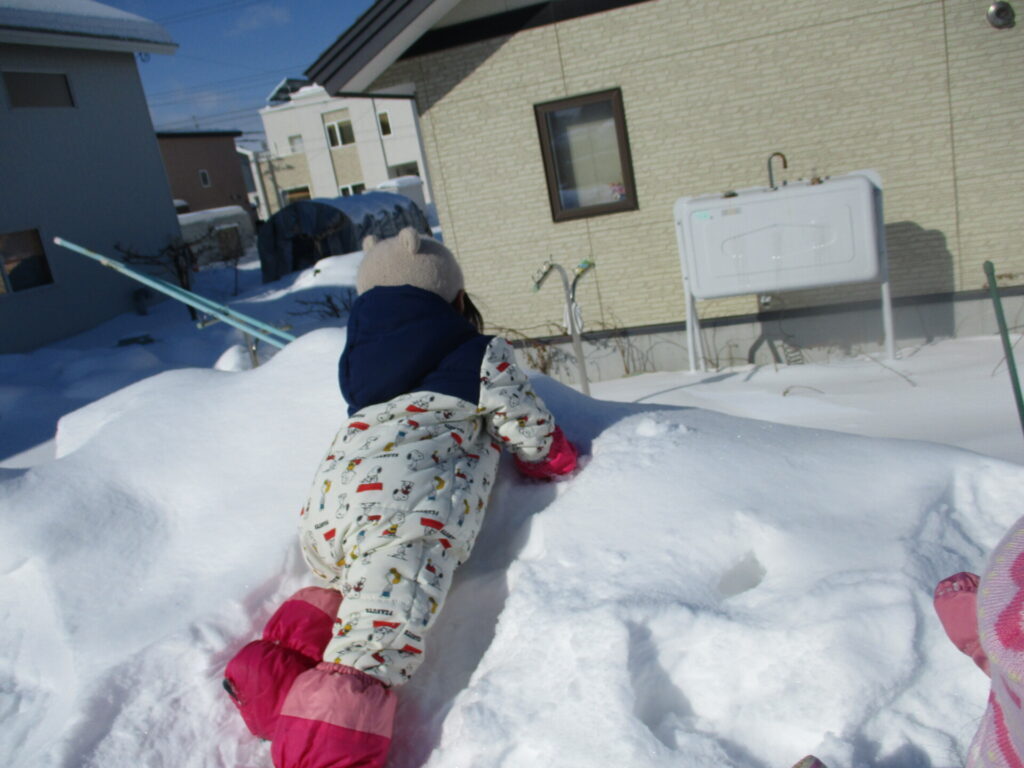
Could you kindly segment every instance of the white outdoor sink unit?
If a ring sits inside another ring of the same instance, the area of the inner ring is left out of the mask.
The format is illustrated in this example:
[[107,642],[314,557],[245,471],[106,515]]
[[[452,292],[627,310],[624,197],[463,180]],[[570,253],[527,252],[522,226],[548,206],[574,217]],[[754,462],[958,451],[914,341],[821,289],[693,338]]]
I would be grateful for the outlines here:
[[880,178],[875,171],[863,170],[836,177],[677,199],[673,209],[684,278],[687,312],[687,329],[691,371],[704,365],[695,300],[750,294],[766,294],[846,283],[877,281],[881,283],[883,320],[888,356],[894,355]]

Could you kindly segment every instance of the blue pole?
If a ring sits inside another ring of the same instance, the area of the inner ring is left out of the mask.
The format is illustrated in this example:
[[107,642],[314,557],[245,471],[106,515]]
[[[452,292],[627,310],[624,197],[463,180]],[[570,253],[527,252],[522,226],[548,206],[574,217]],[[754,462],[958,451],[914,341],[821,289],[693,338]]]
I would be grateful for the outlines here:
[[[203,304],[210,309],[204,310],[212,314],[212,309],[236,318],[247,324],[260,329],[287,342],[294,340],[294,336],[273,326],[246,315],[198,294],[189,291],[181,287],[158,278],[151,278],[162,286],[165,293],[182,301],[187,297]],[[125,265],[120,265],[126,269]]]
[[59,246],[64,247],[88,257],[160,292],[221,320],[277,348],[282,348],[290,341],[295,340],[294,336],[249,316],[162,280],[145,275],[132,269],[120,262],[89,250],[83,247],[55,236],[54,241]]

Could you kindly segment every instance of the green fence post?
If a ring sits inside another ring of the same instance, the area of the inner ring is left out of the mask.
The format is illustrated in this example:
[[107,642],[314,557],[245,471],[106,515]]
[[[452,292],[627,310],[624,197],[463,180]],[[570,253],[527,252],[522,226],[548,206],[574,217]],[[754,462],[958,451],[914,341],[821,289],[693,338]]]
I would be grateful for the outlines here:
[[1011,343],[1010,343],[1008,330],[996,282],[994,267],[991,261],[985,261],[983,265],[992,299],[1013,389],[1019,420],[1024,432],[1024,398],[1022,398],[1021,389]]

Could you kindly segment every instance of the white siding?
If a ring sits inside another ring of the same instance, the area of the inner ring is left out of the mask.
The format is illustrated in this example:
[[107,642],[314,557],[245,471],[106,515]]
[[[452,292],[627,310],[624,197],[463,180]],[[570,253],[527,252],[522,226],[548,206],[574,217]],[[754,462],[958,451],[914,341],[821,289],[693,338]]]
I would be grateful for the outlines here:
[[0,69],[67,73],[75,102],[72,108],[11,108],[0,83],[0,180],[0,232],[39,229],[54,280],[54,284],[0,296],[0,353],[25,351],[83,330],[133,308],[132,295],[138,284],[52,243],[55,235],[113,256],[115,243],[147,253],[157,253],[179,230],[169,188],[133,54],[0,44]]

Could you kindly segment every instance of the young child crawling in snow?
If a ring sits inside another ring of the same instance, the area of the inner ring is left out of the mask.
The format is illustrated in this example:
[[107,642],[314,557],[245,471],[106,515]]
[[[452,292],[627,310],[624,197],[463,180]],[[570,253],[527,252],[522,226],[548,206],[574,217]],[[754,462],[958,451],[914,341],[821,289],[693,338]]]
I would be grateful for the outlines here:
[[303,555],[311,570],[331,587],[308,587],[287,600],[268,622],[261,639],[245,646],[227,667],[225,685],[253,734],[270,740],[276,768],[382,767],[388,755],[396,700],[391,689],[406,682],[422,662],[430,629],[443,605],[454,571],[469,555],[482,521],[503,446],[510,449],[522,474],[547,479],[572,472],[578,455],[516,364],[506,340],[480,334],[481,318],[465,293],[461,268],[444,245],[407,228],[391,239],[367,238],[339,371],[341,389],[350,412],[316,472],[311,494],[301,514],[300,535]]

